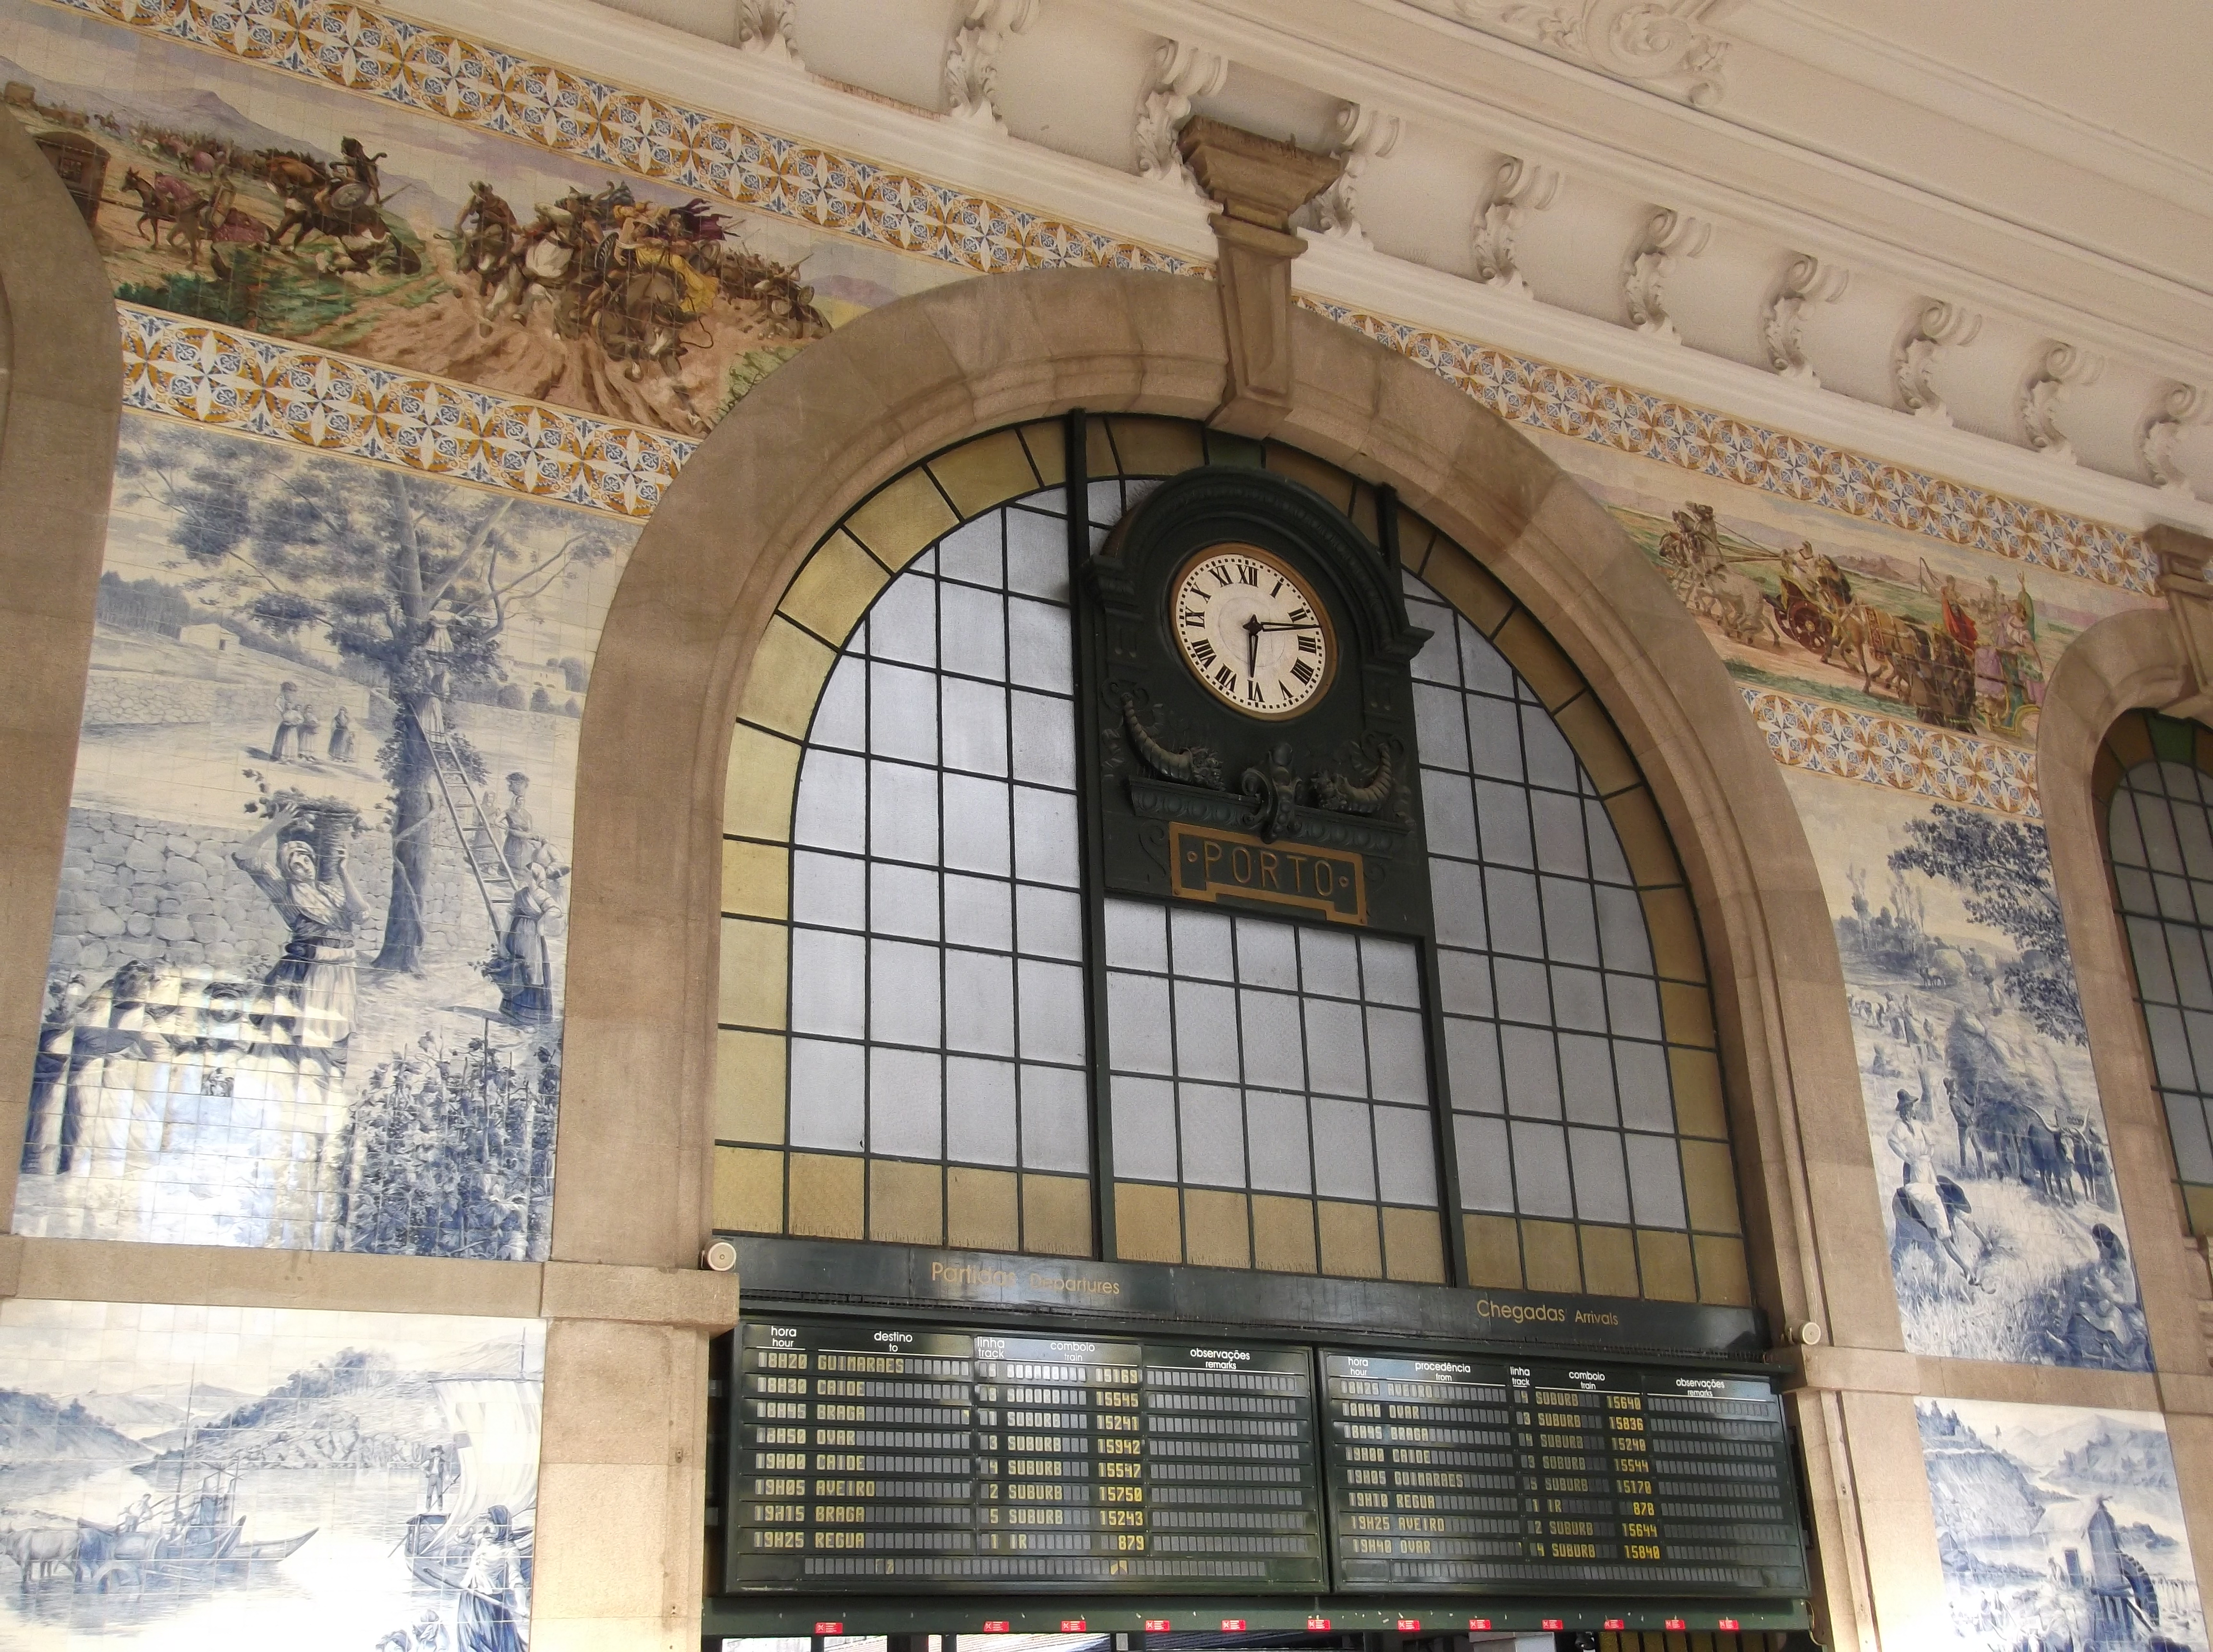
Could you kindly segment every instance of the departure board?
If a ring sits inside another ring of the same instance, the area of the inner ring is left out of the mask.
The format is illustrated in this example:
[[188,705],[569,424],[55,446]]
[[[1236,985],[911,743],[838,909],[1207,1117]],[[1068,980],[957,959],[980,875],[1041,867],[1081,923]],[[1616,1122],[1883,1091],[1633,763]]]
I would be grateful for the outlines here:
[[1304,1348],[1177,1345],[907,1329],[875,1322],[838,1325],[747,1324],[737,1349],[729,1576],[735,1589],[1083,1587],[1143,1590],[1312,1589],[1327,1585],[1311,1352]]
[[1763,1381],[1661,1371],[1556,1367],[1451,1356],[1413,1357],[1323,1350],[1326,1454],[1340,1587],[1349,1590],[1541,1588],[1545,1592],[1802,1594],[1808,1583],[1795,1481],[1779,1399]]

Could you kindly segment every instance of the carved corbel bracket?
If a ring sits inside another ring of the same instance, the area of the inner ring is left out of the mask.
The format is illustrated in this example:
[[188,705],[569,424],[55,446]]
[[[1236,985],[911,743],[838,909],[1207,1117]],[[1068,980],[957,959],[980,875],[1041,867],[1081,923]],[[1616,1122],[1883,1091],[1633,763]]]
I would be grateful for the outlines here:
[[1917,314],[1893,352],[1893,374],[1904,408],[1918,418],[1948,427],[1954,422],[1933,381],[1933,374],[1946,349],[1967,346],[1978,335],[1984,317],[1959,305],[1933,301]]
[[1704,249],[1711,235],[1711,225],[1704,220],[1667,209],[1655,210],[1624,265],[1625,293],[1631,324],[1637,332],[1667,343],[1680,344],[1680,333],[1663,307],[1663,287],[1678,259],[1696,259]]
[[2160,588],[2166,599],[2180,648],[2193,680],[2193,690],[2167,709],[2173,715],[2204,721],[2213,713],[2213,584],[2207,578],[2209,563],[2213,561],[2213,539],[2165,523],[2149,527],[2145,537],[2161,567]]
[[1211,220],[1217,242],[1218,277],[1232,374],[1227,396],[1210,423],[1234,434],[1259,436],[1271,432],[1289,411],[1292,378],[1290,263],[1304,251],[1305,242],[1289,226],[1290,215],[1339,177],[1344,162],[1203,117],[1188,121],[1179,138],[1179,151],[1204,192],[1222,207]]
[[2068,436],[2055,422],[2069,391],[2076,386],[2095,384],[2104,371],[2104,358],[2072,344],[2059,343],[2051,344],[2021,392],[2019,408],[2028,445],[2056,462],[2076,464],[2076,454]]
[[1042,0],[972,0],[948,46],[943,74],[950,118],[1005,136],[1007,126],[996,107],[997,56],[1007,38],[1027,30],[1035,20]]
[[2162,491],[2192,498],[2197,497],[2189,478],[2181,471],[2173,450],[2185,430],[2213,417],[2213,399],[2202,387],[2178,383],[2161,394],[2149,418],[2139,432],[2137,445],[2139,456]]
[[1334,152],[1344,167],[1338,179],[1314,199],[1317,226],[1323,235],[1365,248],[1370,243],[1356,217],[1356,190],[1371,159],[1390,156],[1400,138],[1403,125],[1400,117],[1381,112],[1374,106],[1347,102],[1338,108],[1333,136]]
[[1472,228],[1472,247],[1478,279],[1484,285],[1519,296],[1533,296],[1516,261],[1517,236],[1529,212],[1545,210],[1558,198],[1563,180],[1558,169],[1509,155],[1499,163],[1491,187]]
[[1818,387],[1821,381],[1804,352],[1801,335],[1804,308],[1812,302],[1835,302],[1845,294],[1850,282],[1850,270],[1807,254],[1795,254],[1786,267],[1777,285],[1770,292],[1762,316],[1762,333],[1774,370],[1781,376]]
[[1201,193],[1178,148],[1179,130],[1191,119],[1193,99],[1218,92],[1225,82],[1229,65],[1226,58],[1178,40],[1163,40],[1156,50],[1153,82],[1140,99],[1133,136],[1139,170],[1145,179]]
[[739,0],[737,20],[738,44],[742,50],[799,70],[805,68],[792,41],[792,15],[795,0]]

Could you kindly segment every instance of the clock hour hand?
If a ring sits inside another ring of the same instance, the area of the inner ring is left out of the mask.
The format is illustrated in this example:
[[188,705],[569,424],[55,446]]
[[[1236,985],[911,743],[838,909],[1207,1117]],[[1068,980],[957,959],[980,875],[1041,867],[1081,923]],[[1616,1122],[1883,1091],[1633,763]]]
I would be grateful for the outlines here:
[[1247,622],[1248,630],[1255,631],[1317,631],[1320,628],[1315,622],[1261,622],[1256,619]]

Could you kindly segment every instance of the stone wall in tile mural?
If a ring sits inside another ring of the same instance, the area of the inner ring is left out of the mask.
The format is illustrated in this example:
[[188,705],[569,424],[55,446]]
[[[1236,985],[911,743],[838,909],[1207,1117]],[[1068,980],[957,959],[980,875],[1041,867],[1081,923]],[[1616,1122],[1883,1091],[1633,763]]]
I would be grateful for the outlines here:
[[330,1644],[411,1648],[517,1645],[529,1622],[545,1330],[534,1320],[17,1300],[0,1304],[0,1644],[27,1652],[141,1648],[186,1652]]
[[1935,1515],[1954,1646],[1976,1652],[2019,1652],[2019,1649],[2162,1648],[2205,1652],[2208,1636],[2166,1428],[2157,1413],[1944,1399],[1916,1402]]
[[36,1235],[521,1259],[543,1255],[550,1215],[576,735],[600,623],[637,529],[624,519],[132,413],[125,421],[15,1227]]

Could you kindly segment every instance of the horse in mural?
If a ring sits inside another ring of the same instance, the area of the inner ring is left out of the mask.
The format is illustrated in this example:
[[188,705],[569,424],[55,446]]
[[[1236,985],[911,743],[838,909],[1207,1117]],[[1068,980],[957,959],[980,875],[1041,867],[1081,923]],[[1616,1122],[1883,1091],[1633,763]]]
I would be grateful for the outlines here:
[[289,233],[292,237],[291,250],[297,253],[311,235],[333,241],[338,254],[324,254],[318,263],[328,261],[341,273],[367,273],[381,267],[399,275],[415,275],[423,268],[420,253],[397,235],[374,193],[366,193],[320,161],[290,152],[264,152],[261,175],[283,204],[283,216],[271,240],[280,247]]

